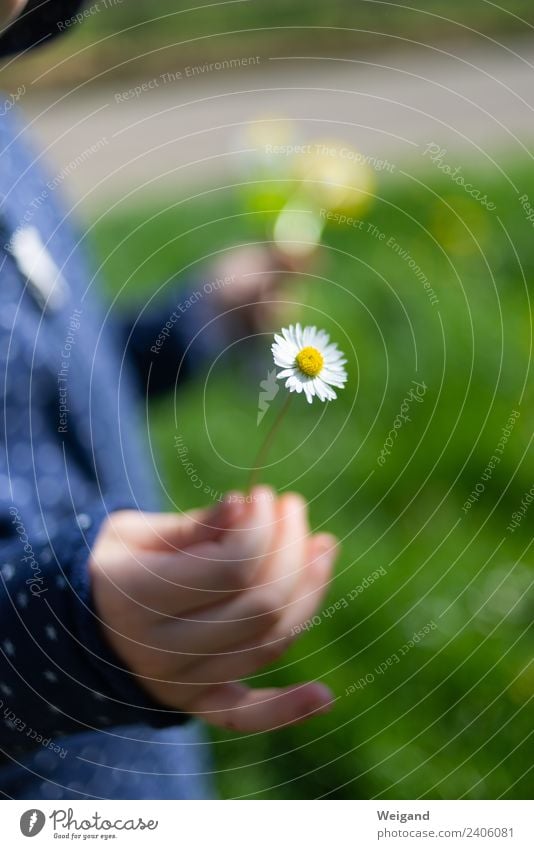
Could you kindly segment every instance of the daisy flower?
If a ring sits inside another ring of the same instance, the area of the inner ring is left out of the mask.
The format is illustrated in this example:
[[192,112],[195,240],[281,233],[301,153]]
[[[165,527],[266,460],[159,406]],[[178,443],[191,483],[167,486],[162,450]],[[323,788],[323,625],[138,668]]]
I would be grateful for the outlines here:
[[330,343],[330,337],[326,332],[313,326],[303,327],[298,323],[281,330],[281,334],[274,334],[275,341],[271,348],[275,364],[283,369],[277,374],[277,378],[286,378],[285,386],[290,392],[305,393],[308,402],[311,403],[315,395],[322,401],[337,399],[337,395],[332,387],[343,388],[347,378],[347,373],[344,367],[347,361],[335,343]]

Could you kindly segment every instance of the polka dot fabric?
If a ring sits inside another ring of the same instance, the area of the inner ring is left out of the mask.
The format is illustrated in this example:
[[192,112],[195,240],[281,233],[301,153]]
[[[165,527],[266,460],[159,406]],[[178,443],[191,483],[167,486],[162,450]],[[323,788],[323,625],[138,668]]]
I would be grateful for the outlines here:
[[[0,229],[0,372],[3,398],[0,437],[0,796],[19,798],[199,798],[209,793],[204,782],[206,747],[194,722],[180,728],[186,717],[153,704],[103,640],[92,604],[87,569],[91,548],[106,514],[118,508],[161,509],[138,412],[137,380],[142,382],[148,373],[155,330],[164,324],[168,311],[152,313],[137,323],[107,317],[93,291],[95,284],[85,257],[84,238],[74,230],[58,203],[58,192],[49,193],[35,152],[22,141],[27,133],[13,112],[0,121]],[[69,286],[69,297],[60,309],[43,311],[21,274],[9,247],[10,236],[21,226],[34,226]],[[192,320],[176,326],[153,367],[153,388],[162,391],[173,386],[183,353],[196,329]]]

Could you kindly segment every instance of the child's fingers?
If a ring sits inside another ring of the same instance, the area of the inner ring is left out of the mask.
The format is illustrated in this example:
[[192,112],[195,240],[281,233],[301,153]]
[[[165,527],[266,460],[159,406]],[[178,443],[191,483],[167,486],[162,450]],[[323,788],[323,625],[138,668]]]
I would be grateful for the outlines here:
[[246,509],[246,505],[238,493],[229,493],[223,501],[209,507],[190,511],[182,514],[169,512],[155,513],[129,510],[112,513],[109,518],[110,525],[115,532],[117,539],[130,551],[137,549],[147,549],[153,551],[181,551],[186,547],[207,541],[219,539],[224,531],[239,521]]
[[166,649],[190,656],[189,660],[192,664],[197,665],[235,646],[254,639],[270,631],[280,619],[287,601],[280,592],[276,593],[271,589],[255,589],[235,594],[226,601],[197,610],[189,610],[184,613],[182,619],[164,625],[160,630],[162,643]]
[[276,525],[280,525],[276,542],[277,552],[265,559],[274,562],[266,568],[260,559],[226,562],[221,555],[221,546],[216,544],[196,546],[179,558],[179,567],[171,556],[152,563],[141,563],[131,589],[135,599],[146,612],[170,617],[171,621],[163,623],[167,649],[183,647],[187,654],[209,655],[258,636],[272,628],[280,619],[306,564],[307,526],[305,502],[295,496],[285,496],[278,502]]
[[[285,563],[285,570],[293,579],[289,582],[281,577],[276,580],[228,597],[221,603],[197,610],[188,610],[181,618],[169,623],[160,630],[167,650],[183,650],[185,655],[192,655],[190,664],[197,664],[220,654],[233,646],[238,646],[272,632],[276,625],[287,618],[288,605],[294,592],[297,580],[305,581],[307,588],[309,583],[303,570],[309,559],[299,552],[306,545],[301,538],[297,537],[298,552],[293,545],[285,546],[279,557]],[[296,573],[291,576],[293,567]],[[309,600],[308,605],[314,604]]]
[[[160,702],[189,711],[203,693],[225,685],[254,672],[277,659],[287,648],[294,637],[289,636],[294,621],[302,622],[311,615],[327,583],[335,552],[334,538],[321,534],[309,541],[310,561],[294,603],[288,606],[285,618],[267,632],[260,644],[257,639],[225,652],[218,647],[219,653],[204,661],[183,657],[190,652],[199,653],[205,646],[190,640],[181,641],[162,639],[162,633],[165,629],[154,630],[149,640],[137,641],[136,652],[143,657],[143,667],[147,672],[140,683],[147,687]],[[196,634],[196,638],[205,639],[200,629]],[[294,606],[296,611],[290,616],[289,612]]]
[[272,550],[264,562],[260,571],[258,584],[272,589],[275,593],[283,591],[287,599],[297,583],[306,564],[306,551],[310,533],[308,517],[308,507],[306,501],[299,495],[295,493],[289,493],[280,497],[276,505],[276,524]]
[[[302,624],[313,615],[327,587],[336,552],[336,547],[333,537],[322,535],[309,542],[310,562],[290,604],[271,612],[270,617],[273,624],[260,638],[244,640],[239,643],[234,642],[230,648],[218,646],[213,656],[202,661],[191,659],[189,665],[182,673],[182,680],[188,680],[197,685],[210,686],[227,683],[250,675],[279,659],[296,638],[293,628]],[[269,617],[265,614],[265,622]]]
[[163,616],[178,617],[188,612],[222,602],[234,595],[255,586],[261,561],[243,559],[236,561],[229,561],[221,556],[221,543],[213,542],[194,546],[186,552],[178,555],[141,554],[137,560],[129,560],[125,571],[115,568],[113,572],[113,590],[120,595],[123,602],[129,601],[138,606],[138,613],[158,619]]
[[203,693],[189,709],[195,715],[212,725],[247,733],[269,731],[301,722],[331,709],[334,700],[330,690],[321,684],[311,682],[290,687],[254,690],[242,684],[234,683],[224,685]]
[[[270,517],[262,518],[261,508],[266,503],[274,503],[274,494],[269,487],[257,487],[247,499],[239,493],[228,493],[223,501],[209,507],[190,511],[182,514],[169,512],[154,513],[131,510],[121,511],[110,514],[109,523],[117,538],[128,550],[141,549],[166,552],[171,551],[179,552],[195,544],[220,539],[223,534],[230,529],[249,529],[270,524]],[[250,540],[252,545],[255,538],[253,533]]]
[[276,532],[276,500],[272,489],[265,486],[259,486],[254,488],[250,494],[240,517],[227,530],[221,540],[221,549],[220,558],[229,562],[253,559],[263,557],[272,550],[272,541]]
[[252,639],[271,629],[280,619],[306,564],[307,530],[306,506],[303,500],[295,496],[285,496],[278,501],[277,512],[276,551],[267,557],[268,565],[262,565],[255,573],[250,565],[245,565],[249,573],[248,590],[227,598],[218,596],[217,603],[202,610],[189,610],[183,619],[169,624],[165,629],[167,646],[181,648],[189,653],[212,654]]
[[[164,641],[153,632],[151,643],[157,642],[157,646],[148,646],[145,641],[137,644],[137,650],[144,658],[143,668],[150,670],[140,682],[149,689],[157,700],[183,710],[196,712],[197,701],[208,691],[220,690],[237,679],[255,672],[278,658],[296,637],[289,636],[295,623],[300,624],[311,616],[325,590],[333,561],[336,542],[325,534],[311,539],[309,546],[311,560],[294,602],[287,607],[285,616],[264,635],[260,644],[256,635],[252,636],[253,641],[227,651],[220,646],[217,653],[204,662],[184,656],[191,652],[198,654],[205,648],[204,643],[195,642],[196,638],[204,639],[204,631],[198,630],[194,638],[168,644],[168,639]],[[218,636],[212,633],[211,638]]]
[[[261,661],[263,652],[276,658],[285,652],[291,643],[307,630],[307,625],[319,609],[328,589],[338,549],[337,540],[329,535],[320,535],[310,541],[309,561],[305,576],[298,586],[291,600],[287,605],[281,618],[276,622],[271,630],[263,635],[260,643],[256,647],[253,643],[245,647],[253,655],[257,648],[257,660]],[[264,665],[260,663],[252,671]]]
[[231,540],[209,541],[189,546],[186,551],[175,554],[136,549],[126,556],[117,548],[112,569],[102,567],[102,572],[106,574],[119,603],[132,602],[139,606],[139,614],[178,616],[187,611],[217,603],[229,596],[255,586],[262,558],[271,547],[275,524],[275,501],[270,490],[257,488],[254,501],[246,505]]

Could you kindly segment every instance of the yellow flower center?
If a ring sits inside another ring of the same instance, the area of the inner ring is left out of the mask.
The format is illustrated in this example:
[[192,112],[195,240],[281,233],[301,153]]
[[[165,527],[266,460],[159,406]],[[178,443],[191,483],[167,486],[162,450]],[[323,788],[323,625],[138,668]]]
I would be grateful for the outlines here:
[[322,369],[324,364],[324,358],[320,351],[311,346],[306,346],[300,351],[296,357],[296,363],[302,373],[310,377],[314,377],[318,375]]

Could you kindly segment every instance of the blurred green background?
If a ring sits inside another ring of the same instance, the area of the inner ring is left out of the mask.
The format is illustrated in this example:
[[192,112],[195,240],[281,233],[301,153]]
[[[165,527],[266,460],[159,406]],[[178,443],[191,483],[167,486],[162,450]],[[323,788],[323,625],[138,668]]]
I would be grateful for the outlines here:
[[[282,663],[253,679],[258,686],[318,678],[331,686],[338,697],[334,713],[297,728],[243,738],[224,731],[213,735],[219,790],[225,797],[288,798],[527,798],[531,792],[533,684],[531,624],[532,537],[533,505],[514,534],[506,528],[534,481],[532,441],[531,302],[534,266],[533,231],[518,201],[517,187],[534,198],[534,172],[528,161],[515,158],[507,170],[464,170],[465,176],[497,206],[490,212],[430,166],[414,175],[379,173],[376,198],[363,217],[381,233],[337,224],[327,228],[323,253],[308,275],[289,281],[288,296],[304,302],[298,319],[325,327],[348,354],[350,382],[337,401],[325,407],[295,401],[262,479],[281,489],[298,488],[310,499],[313,528],[329,528],[343,540],[343,551],[326,604],[345,597],[380,566],[387,572],[350,602],[305,635]],[[150,429],[170,496],[185,509],[207,500],[193,489],[176,453],[173,436],[180,432],[199,476],[216,490],[243,487],[256,450],[284,398],[281,391],[259,428],[256,424],[259,382],[271,367],[268,333],[252,353],[242,345],[181,391],[174,410],[166,399],[151,408]],[[170,206],[122,204],[96,218],[91,238],[113,292],[127,280],[131,299],[152,291],[152,281],[171,279],[180,264],[203,276],[201,257],[232,245],[266,239],[265,216],[250,213],[246,198],[235,189],[218,188],[197,199],[177,198]],[[381,468],[376,459],[414,379],[428,387],[422,404],[413,403],[386,462]],[[461,507],[478,484],[513,410],[521,414],[477,503],[465,514]],[[439,302],[432,304],[414,270],[386,244],[391,235],[429,277]],[[430,621],[438,626],[382,674],[375,671]],[[347,694],[352,684],[366,677],[369,683]]]
[[[453,152],[446,159],[497,207],[490,212],[421,156],[419,164],[377,173],[376,198],[363,215],[363,228],[332,224],[325,230],[323,250],[307,274],[289,278],[286,297],[303,302],[295,318],[327,328],[348,356],[350,381],[335,403],[324,406],[295,399],[262,479],[281,490],[298,489],[309,498],[313,529],[329,529],[342,539],[342,554],[324,607],[346,598],[379,568],[386,573],[304,636],[281,663],[253,679],[258,687],[314,679],[326,682],[338,696],[334,712],[296,728],[246,737],[212,731],[218,790],[225,798],[530,798],[532,790],[532,549],[533,503],[513,534],[506,528],[534,483],[531,301],[534,277],[534,230],[517,198],[526,193],[534,206],[534,170],[527,152],[500,152],[497,162],[471,147],[469,163]],[[106,0],[104,13],[93,14],[51,48],[9,65],[1,72],[6,92],[25,82],[32,95],[45,88],[42,110],[69,89],[77,102],[91,86],[115,86],[118,79],[142,80],[185,64],[238,56],[380,56],[401,50],[432,54],[427,43],[455,47],[495,48],[533,35],[533,0],[510,0],[504,8],[484,0],[414,0],[410,4],[345,0],[319,4],[308,0],[206,3],[190,8],[173,0]],[[268,194],[251,209],[250,198],[236,188],[201,186],[188,197],[129,197],[93,214],[88,236],[112,295],[125,286],[124,298],[133,302],[167,279],[169,295],[178,270],[182,286],[193,276],[206,280],[205,256],[239,244],[266,240],[270,218]],[[180,434],[198,475],[214,492],[244,487],[257,449],[284,399],[281,390],[258,428],[258,385],[272,366],[268,332],[252,350],[240,344],[172,399],[163,399],[150,408],[149,427],[170,501],[186,510],[210,500],[192,486],[174,446]],[[428,386],[421,404],[414,402],[383,467],[376,461],[413,380]],[[513,411],[521,413],[476,503],[465,513],[461,507],[479,485]],[[410,262],[411,257],[428,279],[438,298],[433,304]],[[430,622],[436,626],[404,655],[404,645]],[[462,128],[462,108],[472,108],[459,100],[458,133]],[[392,237],[404,255],[400,256],[387,244]],[[128,161],[128,137],[124,136],[124,160]],[[103,0],[88,7],[102,11]]]
[[167,71],[178,47],[183,64],[193,60],[207,62],[230,56],[260,54],[264,56],[311,54],[337,56],[413,49],[428,44],[458,45],[475,42],[481,47],[532,33],[534,18],[531,0],[512,0],[500,6],[487,0],[415,0],[407,5],[378,0],[332,0],[328,3],[315,3],[308,0],[230,0],[190,4],[173,0],[96,0],[86,5],[92,13],[87,15],[82,27],[71,27],[68,38],[61,38],[55,44],[52,54],[36,52],[24,60],[24,67],[3,70],[4,88],[12,86],[11,79],[38,87],[71,85],[92,79],[90,85],[100,85],[121,78],[134,78]]
[[[307,0],[272,0],[268,3],[245,2],[238,0],[220,3],[180,4],[173,0],[136,0],[130,3],[123,0],[107,0],[106,14],[91,15],[83,32],[75,34],[81,43],[88,44],[96,38],[110,38],[130,51],[132,46],[141,46],[146,51],[178,40],[185,43],[206,33],[206,10],[209,9],[209,30],[214,44],[209,50],[216,51],[232,42],[242,44],[244,40],[261,38],[261,46],[266,49],[296,45],[303,46],[303,27],[309,28],[305,35],[307,46],[321,45],[331,53],[341,53],[345,47],[363,46],[380,37],[411,41],[467,37],[475,30],[490,35],[498,33],[499,37],[520,32],[527,32],[532,21],[532,4],[525,0],[511,0],[504,6],[477,0],[467,4],[459,0],[416,0],[408,5],[364,0],[337,0],[333,3],[311,3]],[[345,36],[341,30],[351,30]]]

